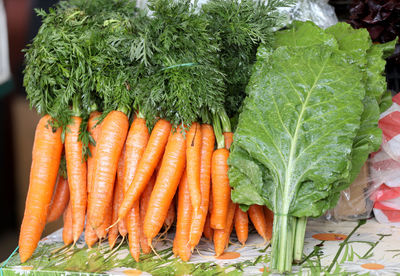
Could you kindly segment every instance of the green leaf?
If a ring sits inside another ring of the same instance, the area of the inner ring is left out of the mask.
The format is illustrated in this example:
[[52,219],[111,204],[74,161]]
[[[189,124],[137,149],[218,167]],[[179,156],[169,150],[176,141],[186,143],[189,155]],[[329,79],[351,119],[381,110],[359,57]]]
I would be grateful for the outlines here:
[[[362,74],[353,63],[348,62],[349,56],[338,50],[334,43],[323,43],[323,45],[304,47],[280,47],[263,59],[259,59],[263,64],[256,65],[259,70],[252,77],[247,88],[249,95],[244,104],[243,111],[240,115],[233,148],[229,159],[230,169],[229,174],[235,201],[248,205],[252,203],[247,195],[236,193],[235,190],[258,193],[275,213],[288,214],[294,216],[319,216],[333,204],[338,197],[336,189],[347,179],[351,163],[352,144],[358,130],[363,109],[364,88],[361,84]],[[243,164],[238,160],[244,160],[260,168],[249,170],[239,167]],[[263,176],[260,181],[260,171]],[[246,178],[251,181],[241,181]]]

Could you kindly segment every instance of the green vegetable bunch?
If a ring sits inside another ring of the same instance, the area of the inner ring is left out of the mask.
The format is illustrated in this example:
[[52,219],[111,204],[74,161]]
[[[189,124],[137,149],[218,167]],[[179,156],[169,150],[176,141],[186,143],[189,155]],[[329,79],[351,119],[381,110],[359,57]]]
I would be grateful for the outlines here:
[[243,207],[254,204],[267,205],[275,214],[273,231],[271,268],[277,272],[290,272],[293,260],[301,261],[306,222],[306,217],[317,217],[336,204],[341,191],[355,179],[369,154],[378,149],[381,141],[381,132],[377,125],[383,97],[385,92],[384,66],[383,53],[394,48],[394,44],[382,45],[373,45],[366,30],[353,30],[349,24],[341,23],[324,30],[309,22],[296,22],[290,29],[277,32],[273,46],[261,45],[258,50],[256,63],[247,90],[248,96],[244,102],[229,160],[230,167],[229,174],[233,201],[241,203]]

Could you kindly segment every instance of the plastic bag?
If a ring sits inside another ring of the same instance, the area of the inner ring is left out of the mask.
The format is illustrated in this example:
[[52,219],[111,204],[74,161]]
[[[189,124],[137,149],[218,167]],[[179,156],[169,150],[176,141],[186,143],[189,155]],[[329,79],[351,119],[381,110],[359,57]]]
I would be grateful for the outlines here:
[[392,223],[400,225],[400,93],[394,97],[392,106],[387,110],[381,114],[378,124],[382,131],[382,144],[379,151],[371,154],[368,160],[361,170],[359,175],[349,188],[341,192],[341,196],[337,205],[334,209],[328,211],[325,218],[335,220],[357,220],[371,217],[372,209],[377,220],[382,223]]

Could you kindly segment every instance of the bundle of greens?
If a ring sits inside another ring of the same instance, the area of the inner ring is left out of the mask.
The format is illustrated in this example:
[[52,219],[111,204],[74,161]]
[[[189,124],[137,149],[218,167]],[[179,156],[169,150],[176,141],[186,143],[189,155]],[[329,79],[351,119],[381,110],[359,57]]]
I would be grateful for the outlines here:
[[306,217],[317,217],[336,204],[341,190],[347,187],[358,174],[369,153],[378,149],[381,138],[381,133],[377,126],[379,115],[379,104],[384,105],[382,101],[385,90],[384,78],[382,74],[385,62],[382,58],[384,51],[392,49],[394,45],[373,45],[366,30],[353,30],[348,24],[339,24],[324,30],[309,22],[303,23],[297,22],[289,29],[277,33],[273,47],[263,45],[258,48],[257,61],[247,89],[248,96],[244,102],[229,160],[230,169],[229,174],[232,190],[232,200],[245,207],[254,204],[266,205],[275,213],[272,243],[272,255],[271,268],[277,272],[290,272],[293,260],[300,261],[302,254],[306,222]]

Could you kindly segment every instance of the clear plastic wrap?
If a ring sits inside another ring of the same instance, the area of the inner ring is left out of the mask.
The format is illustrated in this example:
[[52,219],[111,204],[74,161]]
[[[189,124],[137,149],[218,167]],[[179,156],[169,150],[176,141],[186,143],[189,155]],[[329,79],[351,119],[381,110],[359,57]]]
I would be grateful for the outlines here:
[[342,192],[337,206],[333,209],[327,212],[325,218],[336,220],[356,220],[370,217],[372,209],[377,220],[382,223],[389,223],[400,226],[400,93],[394,97],[392,106],[380,115],[379,126],[382,130],[383,135],[381,148],[378,152],[371,154],[368,160],[361,170],[360,174],[350,187]]

